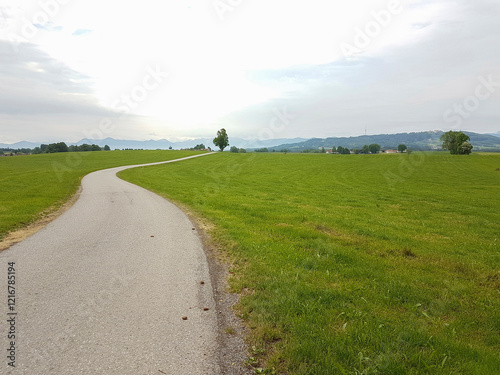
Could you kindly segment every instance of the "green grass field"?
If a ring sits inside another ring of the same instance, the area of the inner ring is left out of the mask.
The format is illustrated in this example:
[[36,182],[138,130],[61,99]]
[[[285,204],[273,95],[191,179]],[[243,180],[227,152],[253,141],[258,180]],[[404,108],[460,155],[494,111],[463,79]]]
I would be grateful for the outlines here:
[[120,176],[189,207],[202,219],[214,225],[211,233],[214,243],[233,260],[231,287],[243,295],[237,308],[250,329],[249,343],[253,353],[249,362],[264,368],[263,373],[308,374],[498,374],[500,370],[500,154],[474,154],[470,156],[452,156],[446,153],[415,153],[410,155],[240,154],[225,153],[175,164],[122,171]]
[[95,170],[118,166],[175,159],[193,154],[193,152],[183,151],[112,151],[104,152],[68,153],[33,155],[28,156],[0,157],[0,240],[10,231],[24,226],[40,218],[43,213],[56,210],[76,192],[83,176]]

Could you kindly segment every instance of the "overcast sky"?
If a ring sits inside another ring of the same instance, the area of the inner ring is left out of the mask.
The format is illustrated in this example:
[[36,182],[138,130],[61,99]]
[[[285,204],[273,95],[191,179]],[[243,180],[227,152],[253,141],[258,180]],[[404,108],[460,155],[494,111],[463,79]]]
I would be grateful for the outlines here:
[[130,2],[106,0],[0,0],[0,144],[21,141],[77,141],[82,138],[161,139],[211,137],[223,126],[230,136],[266,139],[275,138],[347,136],[432,130],[465,130],[483,133],[500,131],[500,0],[356,0],[350,1],[316,0],[146,0]]

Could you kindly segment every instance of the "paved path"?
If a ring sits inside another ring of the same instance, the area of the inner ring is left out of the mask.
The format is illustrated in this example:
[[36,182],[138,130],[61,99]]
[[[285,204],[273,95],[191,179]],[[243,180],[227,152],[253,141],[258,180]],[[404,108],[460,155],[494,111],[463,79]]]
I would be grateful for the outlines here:
[[[217,362],[217,321],[207,261],[199,238],[190,221],[177,207],[151,192],[117,178],[115,174],[128,166],[90,173],[82,181],[83,192],[73,207],[35,235],[0,253],[0,342],[0,374],[46,375],[69,374],[114,374],[118,375],[165,374],[220,374],[220,368]],[[8,366],[9,347],[7,313],[7,262],[15,262],[16,289],[15,322],[15,368]]]

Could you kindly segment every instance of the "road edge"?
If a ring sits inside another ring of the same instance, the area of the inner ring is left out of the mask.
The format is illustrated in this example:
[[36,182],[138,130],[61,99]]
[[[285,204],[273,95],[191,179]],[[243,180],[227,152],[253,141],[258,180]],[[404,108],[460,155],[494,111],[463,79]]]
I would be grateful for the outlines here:
[[34,221],[27,225],[10,232],[0,241],[0,252],[8,249],[16,244],[21,242],[41,230],[68,210],[77,202],[83,190],[81,184],[80,185],[76,193],[72,195],[69,199],[60,205],[53,206],[44,211],[39,214],[41,218]]
[[[217,343],[218,347],[217,360],[222,375],[250,375],[256,372],[244,363],[249,359],[249,348],[244,339],[248,336],[248,329],[241,318],[237,316],[234,309],[239,302],[240,294],[231,293],[228,281],[231,276],[229,270],[231,265],[209,233],[210,223],[194,212],[190,207],[149,189],[139,186],[159,196],[174,205],[186,215],[196,231],[201,243],[208,265],[214,301],[216,308],[217,330]],[[116,176],[121,179],[118,174],[123,170],[141,167],[153,166],[161,164],[168,164],[168,162],[148,165],[139,165],[118,170]],[[216,154],[214,153],[204,154],[198,156]],[[122,179],[127,182],[132,182]]]
[[220,248],[210,235],[208,230],[211,226],[208,221],[196,214],[187,206],[162,196],[181,210],[189,219],[195,228],[202,243],[207,260],[216,307],[218,329],[217,336],[217,342],[219,347],[218,358],[218,362],[223,375],[250,375],[255,373],[253,369],[245,364],[249,357],[249,348],[245,340],[248,335],[248,329],[243,320],[236,315],[235,308],[239,302],[241,296],[230,291],[229,280],[231,276],[230,269],[231,263],[224,255]]
[[101,169],[93,171],[81,177],[80,184],[76,193],[72,195],[69,199],[61,204],[57,204],[37,214],[41,218],[7,233],[0,241],[0,252],[8,249],[16,244],[21,242],[44,228],[72,207],[76,203],[80,196],[82,191],[82,186],[81,182],[85,176],[92,173],[109,169],[121,168],[126,169],[152,165],[162,164],[190,159],[193,158],[213,154],[216,152],[210,152],[176,159],[142,164],[127,165]]

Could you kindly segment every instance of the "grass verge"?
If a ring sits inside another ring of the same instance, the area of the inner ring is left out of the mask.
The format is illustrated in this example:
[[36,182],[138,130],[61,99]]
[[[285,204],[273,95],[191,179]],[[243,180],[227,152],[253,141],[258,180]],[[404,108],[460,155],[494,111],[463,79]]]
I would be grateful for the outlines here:
[[188,151],[112,151],[108,152],[90,152],[47,154],[11,157],[0,157],[0,241],[10,232],[26,226],[56,211],[76,193],[82,178],[91,171],[119,166],[171,160],[195,154]]
[[262,369],[262,373],[318,374],[496,374],[500,366],[500,273],[499,269],[500,201],[500,154],[477,154],[463,157],[440,153],[415,153],[408,155],[221,154],[182,163],[128,170],[120,173],[121,177],[187,206],[201,218],[213,224],[212,237],[233,260],[231,287],[242,296],[238,310],[250,329],[251,364]]

